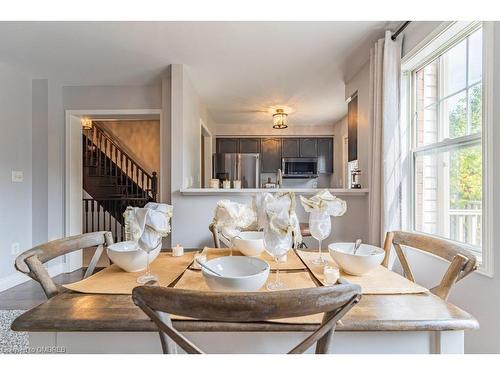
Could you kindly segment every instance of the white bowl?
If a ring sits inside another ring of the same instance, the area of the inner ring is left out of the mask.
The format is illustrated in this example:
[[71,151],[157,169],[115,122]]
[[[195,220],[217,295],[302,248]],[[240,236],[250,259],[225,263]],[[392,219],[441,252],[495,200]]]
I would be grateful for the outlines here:
[[222,276],[219,276],[202,267],[202,273],[209,288],[216,291],[234,291],[243,292],[258,291],[265,283],[268,278],[270,267],[268,263],[263,260],[256,258],[241,256],[227,256],[213,259],[204,263]]
[[237,249],[244,255],[253,257],[258,256],[264,251],[264,233],[257,231],[248,231],[242,232],[234,240],[234,244]]
[[331,243],[328,247],[330,255],[343,271],[351,275],[360,276],[368,273],[382,263],[386,252],[381,248],[374,246],[365,244],[361,244],[355,256],[353,252],[354,243]]
[[[148,254],[139,248],[137,243],[133,241],[125,241],[121,242],[115,243],[107,247],[107,254],[111,261],[126,272],[138,272],[144,270],[147,264]],[[149,253],[149,261],[152,262],[159,254],[161,250],[161,243],[158,247]]]

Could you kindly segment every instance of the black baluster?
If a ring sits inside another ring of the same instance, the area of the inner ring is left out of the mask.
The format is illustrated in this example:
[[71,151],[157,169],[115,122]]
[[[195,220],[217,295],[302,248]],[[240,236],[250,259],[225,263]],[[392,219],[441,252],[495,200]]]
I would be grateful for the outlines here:
[[100,231],[101,230],[100,223],[100,205],[97,203],[97,231]]
[[92,232],[97,231],[95,230],[94,221],[95,202],[92,198],[91,203],[91,215],[92,213],[91,220],[91,224]]

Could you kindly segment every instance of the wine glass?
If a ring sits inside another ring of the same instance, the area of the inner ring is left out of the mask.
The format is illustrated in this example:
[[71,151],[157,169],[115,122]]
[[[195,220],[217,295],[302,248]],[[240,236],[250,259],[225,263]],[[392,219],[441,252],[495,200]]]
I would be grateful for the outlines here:
[[275,232],[268,227],[264,232],[264,246],[266,250],[274,259],[277,265],[275,281],[267,283],[267,289],[271,291],[276,290],[281,290],[286,288],[286,285],[280,281],[279,276],[279,262],[282,257],[287,254],[291,247],[292,243],[292,236],[289,232],[284,235]]
[[318,258],[315,259],[311,262],[316,265],[324,265],[329,262],[322,257],[322,252],[321,248],[322,240],[326,239],[330,235],[331,229],[331,220],[330,216],[327,212],[320,210],[315,210],[310,213],[309,220],[309,229],[312,236],[314,238],[319,242]]
[[144,242],[141,241],[141,245],[138,246],[147,254],[147,261],[146,270],[144,274],[137,278],[137,283],[141,284],[142,285],[147,284],[153,282],[158,282],[158,277],[152,274],[151,274],[149,257],[150,253],[151,252],[157,248],[161,243],[162,242],[162,238],[160,237],[157,243],[152,247],[147,246]]
[[239,227],[223,227],[221,233],[229,242],[230,244],[230,252],[229,256],[232,256],[232,254],[234,246],[234,239],[240,235],[241,231]]

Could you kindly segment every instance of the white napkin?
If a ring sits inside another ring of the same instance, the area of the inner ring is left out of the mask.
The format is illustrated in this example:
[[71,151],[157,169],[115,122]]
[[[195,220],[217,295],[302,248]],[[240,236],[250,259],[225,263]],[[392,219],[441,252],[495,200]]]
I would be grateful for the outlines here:
[[321,191],[312,197],[310,198],[306,198],[300,195],[301,202],[303,207],[306,212],[321,211],[327,212],[331,216],[342,216],[346,212],[347,206],[345,201],[334,196],[326,189]]
[[252,225],[256,220],[256,213],[250,204],[244,204],[235,202],[228,200],[219,200],[215,209],[213,221],[218,228],[231,238],[239,234],[239,229],[246,228]]
[[293,242],[296,247],[302,240],[299,221],[295,211],[295,194],[292,192],[281,192],[274,195],[269,193],[262,193],[255,197],[254,202],[257,212],[259,228],[264,228],[264,231],[272,232],[276,234],[276,241],[282,240],[288,236],[293,235]]
[[258,229],[264,229],[267,223],[267,216],[265,208],[266,204],[274,200],[273,194],[269,193],[261,193],[254,196],[252,204],[257,216],[257,221]]
[[129,221],[129,228],[133,240],[137,241],[140,247],[143,248],[151,249],[157,246],[162,237],[166,237],[171,231],[170,221],[173,213],[173,207],[167,204],[150,202],[146,204],[143,208],[137,207],[133,207],[129,214],[131,216],[124,219]]

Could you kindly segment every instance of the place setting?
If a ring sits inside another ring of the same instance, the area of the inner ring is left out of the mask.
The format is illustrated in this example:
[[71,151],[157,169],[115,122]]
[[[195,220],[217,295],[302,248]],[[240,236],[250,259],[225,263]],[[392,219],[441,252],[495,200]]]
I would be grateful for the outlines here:
[[[228,292],[272,291],[315,287],[319,285],[335,285],[340,280],[360,285],[364,294],[394,294],[425,293],[426,289],[380,265],[386,254],[383,249],[362,243],[360,239],[354,243],[329,243],[327,253],[322,251],[322,241],[331,235],[332,227],[331,217],[343,215],[347,209],[346,202],[333,196],[327,191],[323,191],[310,198],[300,197],[300,203],[309,216],[309,226],[312,237],[317,240],[319,245],[317,251],[297,249],[302,240],[295,211],[295,195],[291,193],[274,195],[267,193],[257,197],[250,205],[224,200],[217,203],[214,214],[213,225],[220,231],[222,240],[229,248],[205,248],[198,252],[185,252],[181,245],[174,246],[171,252],[161,252],[162,239],[170,234],[170,222],[173,212],[170,205],[148,204],[144,208],[130,207],[124,213],[125,229],[128,240],[110,245],[106,249],[107,255],[114,264],[78,282],[62,285],[67,289],[77,292],[103,294],[131,294],[135,287],[141,285],[153,285],[183,289]],[[257,230],[244,230],[249,227]]]

